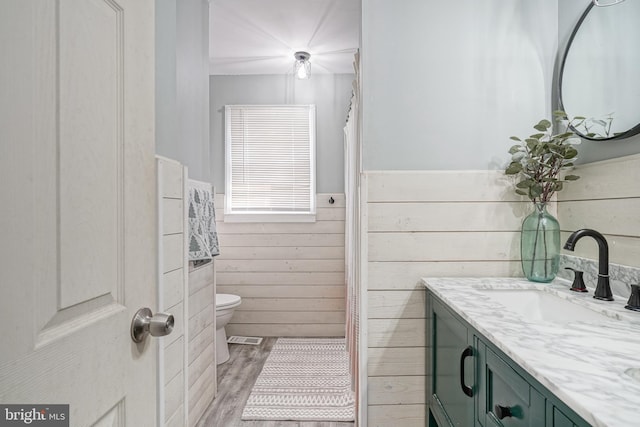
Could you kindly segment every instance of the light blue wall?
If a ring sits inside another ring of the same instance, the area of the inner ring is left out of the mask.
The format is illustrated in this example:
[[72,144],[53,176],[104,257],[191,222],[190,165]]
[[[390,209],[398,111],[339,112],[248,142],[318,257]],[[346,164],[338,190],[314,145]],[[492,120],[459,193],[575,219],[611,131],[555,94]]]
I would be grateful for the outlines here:
[[189,167],[189,177],[199,180],[211,182],[211,169],[209,149],[209,126],[208,31],[208,10],[209,4],[207,0],[156,0],[156,153],[177,160]]
[[558,0],[524,1],[478,0],[362,0],[363,134],[364,166],[368,170],[500,169],[506,161],[510,135],[529,135],[532,131],[531,126],[540,119],[550,115],[553,68],[557,44]]
[[343,130],[349,107],[354,74],[313,74],[310,80],[298,80],[289,75],[210,76],[210,118],[211,158],[213,182],[219,192],[223,192],[225,183],[224,148],[224,106],[234,104],[316,104],[316,145],[317,193],[344,192]]
[[[363,134],[365,169],[433,170],[498,169],[506,162],[510,135],[527,135],[535,121],[549,116],[556,103],[553,77],[558,42],[562,47],[589,0],[542,0],[537,2],[490,0],[480,2],[476,0],[362,0]],[[157,0],[156,71],[157,153],[186,163],[193,178],[212,181],[221,189],[224,183],[224,157],[220,106],[226,103],[260,103],[313,102],[314,95],[332,95],[326,101],[335,122],[327,143],[318,144],[318,191],[341,191],[343,180],[342,139],[341,132],[350,93],[351,76],[324,83],[316,89],[293,84],[284,76],[219,76],[221,84],[209,91],[207,73],[207,0]],[[640,135],[627,140],[601,143],[585,141],[580,148],[580,162],[588,162],[640,153]],[[208,93],[216,97],[209,115]],[[308,82],[319,83],[322,76],[317,74]]]
[[175,159],[181,158],[179,145],[176,143],[177,137],[176,64],[176,0],[156,0],[155,18],[156,30],[155,62],[156,114],[156,152],[164,156]]
[[[640,134],[626,139],[618,141],[597,142],[593,141],[583,141],[579,148],[579,159],[577,163],[586,163],[640,153]],[[561,55],[568,40],[578,20],[590,2],[589,0],[560,0],[558,5],[559,9],[558,16],[559,37],[561,49],[559,49],[559,55]],[[638,117],[640,121],[640,111],[638,111]]]

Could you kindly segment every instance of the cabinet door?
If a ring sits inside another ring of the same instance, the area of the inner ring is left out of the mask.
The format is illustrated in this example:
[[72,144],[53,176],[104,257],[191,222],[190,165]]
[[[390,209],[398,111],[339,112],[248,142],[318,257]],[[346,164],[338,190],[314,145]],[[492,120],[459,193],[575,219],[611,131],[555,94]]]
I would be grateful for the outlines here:
[[590,427],[591,425],[585,421],[578,415],[570,409],[565,407],[561,409],[549,399],[547,399],[546,413],[547,419],[546,427]]
[[555,406],[552,409],[552,427],[576,427],[576,425],[565,415],[559,410]]
[[442,427],[447,424],[453,426],[468,427],[473,425],[473,415],[474,403],[473,399],[474,369],[474,352],[471,346],[472,336],[465,325],[438,301],[434,299],[431,303],[432,309],[431,350],[432,360],[431,368],[432,378],[431,396],[429,400],[436,419]]
[[477,399],[477,420],[483,427],[545,427],[545,398],[503,360],[480,340],[476,338],[480,371],[479,380],[479,387]]

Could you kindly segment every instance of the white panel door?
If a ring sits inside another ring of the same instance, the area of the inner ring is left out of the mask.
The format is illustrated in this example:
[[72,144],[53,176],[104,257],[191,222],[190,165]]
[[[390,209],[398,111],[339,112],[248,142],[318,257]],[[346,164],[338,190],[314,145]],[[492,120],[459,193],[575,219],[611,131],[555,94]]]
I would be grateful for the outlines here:
[[154,0],[3,0],[0,18],[0,252],[0,403],[70,404],[70,426],[155,426],[156,340],[150,337],[137,346],[130,338],[130,322],[136,309],[145,306],[155,309],[156,254],[154,138]]

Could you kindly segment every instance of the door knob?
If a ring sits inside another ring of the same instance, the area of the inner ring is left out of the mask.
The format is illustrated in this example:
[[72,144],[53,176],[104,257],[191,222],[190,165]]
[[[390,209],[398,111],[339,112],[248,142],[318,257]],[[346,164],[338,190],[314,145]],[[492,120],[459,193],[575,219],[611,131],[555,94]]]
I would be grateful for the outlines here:
[[166,336],[173,330],[174,324],[174,316],[167,313],[156,313],[154,316],[150,309],[145,307],[137,311],[132,320],[131,329],[131,337],[134,342],[139,343],[143,341],[149,333],[150,335],[157,337]]

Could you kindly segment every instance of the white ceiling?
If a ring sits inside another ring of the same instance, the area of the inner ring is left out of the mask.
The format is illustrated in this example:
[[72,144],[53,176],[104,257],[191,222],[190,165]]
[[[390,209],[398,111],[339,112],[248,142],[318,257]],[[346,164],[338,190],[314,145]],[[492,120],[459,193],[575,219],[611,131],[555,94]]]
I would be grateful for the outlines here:
[[311,55],[312,73],[353,73],[353,56],[359,45],[360,0],[212,0],[210,4],[210,74],[224,75],[247,74],[287,74],[293,72],[294,51],[308,51]]

